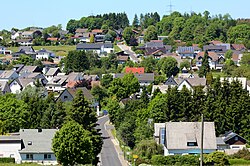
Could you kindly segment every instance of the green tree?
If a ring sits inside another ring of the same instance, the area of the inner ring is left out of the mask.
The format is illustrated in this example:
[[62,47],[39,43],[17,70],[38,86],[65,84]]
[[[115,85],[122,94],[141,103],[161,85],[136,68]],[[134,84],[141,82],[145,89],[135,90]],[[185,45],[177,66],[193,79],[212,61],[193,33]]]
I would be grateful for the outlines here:
[[158,61],[157,66],[159,72],[165,74],[166,74],[167,77],[169,77],[173,75],[173,76],[177,75],[177,74],[179,70],[177,66],[178,63],[176,59],[172,57],[166,57],[162,58]]
[[93,151],[93,146],[96,146],[91,142],[90,132],[84,129],[81,125],[76,122],[72,121],[66,123],[55,135],[52,142],[52,149],[54,152],[58,162],[64,166],[80,164],[91,164],[95,157]]
[[144,37],[144,41],[157,40],[158,38],[157,31],[155,27],[155,26],[152,25],[148,27],[145,33]]
[[191,66],[190,61],[186,60],[184,60],[184,61],[180,63],[180,70],[182,70],[185,66],[186,69],[190,69]]
[[103,75],[103,76],[101,80],[101,84],[103,87],[107,88],[111,85],[110,84],[113,80],[113,76],[110,74],[107,74]]
[[95,38],[93,34],[91,34],[90,37],[90,43],[94,43],[95,42]]
[[225,54],[225,58],[227,59],[231,59],[233,54],[233,51],[231,50],[227,50]]
[[131,27],[126,27],[123,32],[123,37],[127,44],[129,44],[130,40],[130,39],[134,37],[134,34]]
[[132,24],[133,27],[137,28],[139,26],[139,22],[137,14],[135,14]]
[[210,70],[210,68],[208,58],[208,51],[205,51],[204,58],[203,56],[202,62],[202,66],[200,68],[199,73],[199,77],[204,77],[205,75],[205,78],[207,74]]
[[65,68],[64,69],[66,73],[73,72],[71,71],[78,72],[82,72],[86,70],[88,70],[90,65],[87,57],[85,51],[70,51],[66,57],[64,59],[65,64]]
[[163,149],[162,145],[158,145],[155,141],[156,140],[141,140],[140,143],[137,144],[133,152],[133,153],[137,155],[141,158],[151,159],[153,155],[163,155]]

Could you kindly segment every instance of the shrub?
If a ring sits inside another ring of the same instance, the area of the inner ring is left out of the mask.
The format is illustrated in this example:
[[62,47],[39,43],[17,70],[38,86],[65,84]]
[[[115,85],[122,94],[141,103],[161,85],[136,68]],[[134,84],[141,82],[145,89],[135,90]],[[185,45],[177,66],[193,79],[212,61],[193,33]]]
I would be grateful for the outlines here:
[[244,148],[241,150],[240,150],[236,153],[230,156],[233,158],[241,159],[250,160],[250,151],[248,149]]
[[14,158],[10,158],[4,157],[5,158],[0,158],[0,163],[15,163],[15,159]]
[[228,157],[225,153],[216,151],[217,152],[214,152],[205,156],[204,161],[205,164],[208,165],[229,165],[229,161]]
[[154,165],[199,165],[199,156],[191,155],[186,155],[180,156],[182,155],[165,156],[160,155],[156,155],[152,157],[151,162]]
[[230,166],[231,165],[250,165],[250,161],[249,160],[239,159],[229,159]]

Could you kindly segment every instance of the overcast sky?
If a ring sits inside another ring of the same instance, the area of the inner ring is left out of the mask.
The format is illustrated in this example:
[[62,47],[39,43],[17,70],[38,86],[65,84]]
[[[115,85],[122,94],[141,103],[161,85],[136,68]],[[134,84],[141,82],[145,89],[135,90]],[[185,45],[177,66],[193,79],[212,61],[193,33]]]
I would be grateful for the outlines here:
[[[96,0],[92,1],[88,0],[22,0],[1,0],[0,7],[0,30],[5,29],[9,30],[13,27],[20,28],[24,28],[30,26],[46,27],[48,26],[62,24],[65,29],[68,19],[78,19],[84,16],[100,14],[112,12],[126,12],[128,15],[130,20],[132,20],[135,14],[151,12],[158,12],[161,16],[167,14],[168,14],[169,8],[170,0]],[[250,0],[239,0],[235,1],[231,0],[172,0],[172,10],[181,12],[182,13],[186,12],[190,13],[191,11],[203,13],[207,9],[212,15],[229,13],[234,18],[250,18],[250,12],[249,8],[250,4]]]

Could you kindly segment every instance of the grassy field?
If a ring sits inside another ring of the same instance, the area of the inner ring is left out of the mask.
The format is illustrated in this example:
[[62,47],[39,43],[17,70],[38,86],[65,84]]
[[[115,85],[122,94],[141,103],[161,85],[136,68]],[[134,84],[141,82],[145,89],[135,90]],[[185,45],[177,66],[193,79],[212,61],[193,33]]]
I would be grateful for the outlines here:
[[[56,55],[61,56],[65,56],[67,55],[69,51],[76,50],[76,46],[72,45],[61,45],[59,46],[33,46],[33,47],[35,50],[39,50],[43,48],[47,50],[49,50],[55,52]],[[10,48],[7,48],[13,52],[17,52],[19,47],[8,47]]]
[[222,77],[226,77],[226,75],[222,72],[212,72],[213,77],[216,78],[219,76]]
[[22,164],[8,163],[0,163],[0,166],[41,166],[38,164],[32,163]]
[[114,45],[114,50],[115,54],[117,52],[123,51],[116,45]]

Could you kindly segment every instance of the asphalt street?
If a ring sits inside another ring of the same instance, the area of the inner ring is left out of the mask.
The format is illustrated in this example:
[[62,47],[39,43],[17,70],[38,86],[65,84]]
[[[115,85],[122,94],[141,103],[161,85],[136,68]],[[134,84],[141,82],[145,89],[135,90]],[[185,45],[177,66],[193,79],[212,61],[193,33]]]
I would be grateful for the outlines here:
[[104,143],[102,149],[100,156],[100,161],[101,166],[122,166],[122,165],[118,157],[118,154],[112,141],[113,137],[108,134],[107,130],[110,129],[111,126],[107,125],[104,124],[109,120],[108,116],[104,117],[103,117],[98,120],[99,127],[101,130],[102,135]]

